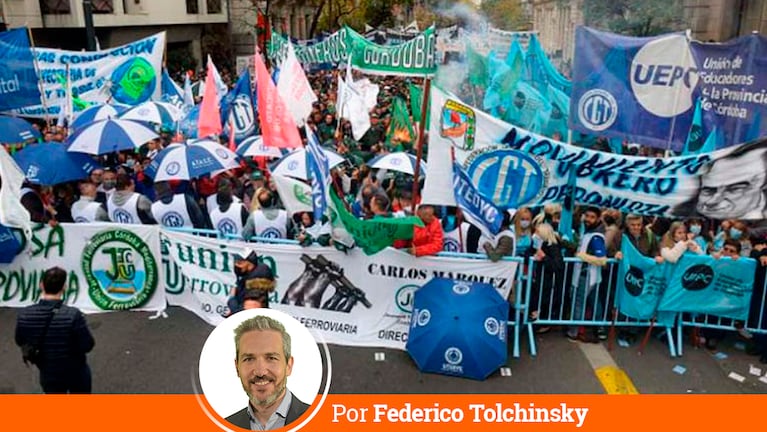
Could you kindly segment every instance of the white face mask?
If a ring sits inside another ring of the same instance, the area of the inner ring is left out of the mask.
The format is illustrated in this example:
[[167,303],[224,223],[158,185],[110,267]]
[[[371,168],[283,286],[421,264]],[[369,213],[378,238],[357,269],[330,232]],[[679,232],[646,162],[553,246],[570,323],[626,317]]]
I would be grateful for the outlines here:
[[528,220],[521,220],[520,223],[520,227],[524,229],[525,229],[529,228],[530,224],[530,221]]

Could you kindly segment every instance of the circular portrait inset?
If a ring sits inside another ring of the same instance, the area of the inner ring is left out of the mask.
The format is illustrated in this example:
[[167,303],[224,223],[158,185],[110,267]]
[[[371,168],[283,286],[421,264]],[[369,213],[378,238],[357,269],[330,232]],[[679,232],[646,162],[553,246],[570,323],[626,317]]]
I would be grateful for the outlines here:
[[270,430],[293,424],[306,412],[318,396],[323,376],[323,363],[317,343],[307,328],[290,316],[282,312],[270,309],[250,309],[232,315],[216,327],[211,333],[205,343],[200,356],[199,373],[202,390],[211,408],[231,425],[250,430]]

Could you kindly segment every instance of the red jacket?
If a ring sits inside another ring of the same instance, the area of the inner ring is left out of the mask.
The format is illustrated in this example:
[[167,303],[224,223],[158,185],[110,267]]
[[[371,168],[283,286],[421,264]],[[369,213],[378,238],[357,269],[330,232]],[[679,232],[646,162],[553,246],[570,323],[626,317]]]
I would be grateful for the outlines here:
[[420,256],[435,255],[443,250],[443,231],[440,219],[435,217],[430,224],[421,227],[415,226],[412,244],[415,248],[415,256]]

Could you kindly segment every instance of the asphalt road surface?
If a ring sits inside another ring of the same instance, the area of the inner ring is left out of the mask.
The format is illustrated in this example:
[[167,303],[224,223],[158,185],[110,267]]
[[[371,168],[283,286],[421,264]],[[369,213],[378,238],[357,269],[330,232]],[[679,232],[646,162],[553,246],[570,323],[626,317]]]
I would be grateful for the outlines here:
[[[758,380],[755,368],[760,368],[763,376],[767,370],[767,365],[761,365],[756,357],[747,356],[734,336],[722,343],[719,356],[687,345],[681,358],[670,358],[665,342],[653,338],[642,355],[637,354],[637,346],[617,347],[608,352],[605,344],[585,344],[570,342],[557,331],[537,337],[538,356],[531,357],[524,341],[521,358],[508,360],[511,376],[502,376],[499,371],[483,382],[438,375],[420,373],[406,352],[388,349],[330,346],[333,368],[331,393],[468,393],[543,394],[572,393],[601,394],[607,391],[594,372],[600,362],[610,362],[625,372],[639,393],[767,393],[767,383]],[[199,386],[196,382],[200,351],[212,327],[184,309],[173,307],[168,309],[168,318],[149,319],[152,314],[137,312],[119,312],[89,315],[87,319],[96,340],[96,346],[89,356],[95,393],[193,393]],[[0,308],[0,363],[0,393],[40,393],[36,369],[24,366],[18,347],[13,343],[16,309]],[[729,376],[733,371],[745,379],[742,383]],[[376,360],[376,353],[383,353],[384,360]]]

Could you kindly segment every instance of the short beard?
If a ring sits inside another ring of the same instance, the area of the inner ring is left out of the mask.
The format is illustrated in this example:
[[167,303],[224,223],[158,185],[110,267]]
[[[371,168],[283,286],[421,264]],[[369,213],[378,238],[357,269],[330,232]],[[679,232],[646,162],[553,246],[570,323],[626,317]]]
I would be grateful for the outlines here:
[[255,407],[261,408],[265,408],[271,406],[281,396],[282,396],[286,388],[287,380],[287,376],[281,382],[277,384],[276,390],[274,394],[268,397],[264,400],[258,400],[254,397],[249,395],[251,404]]

